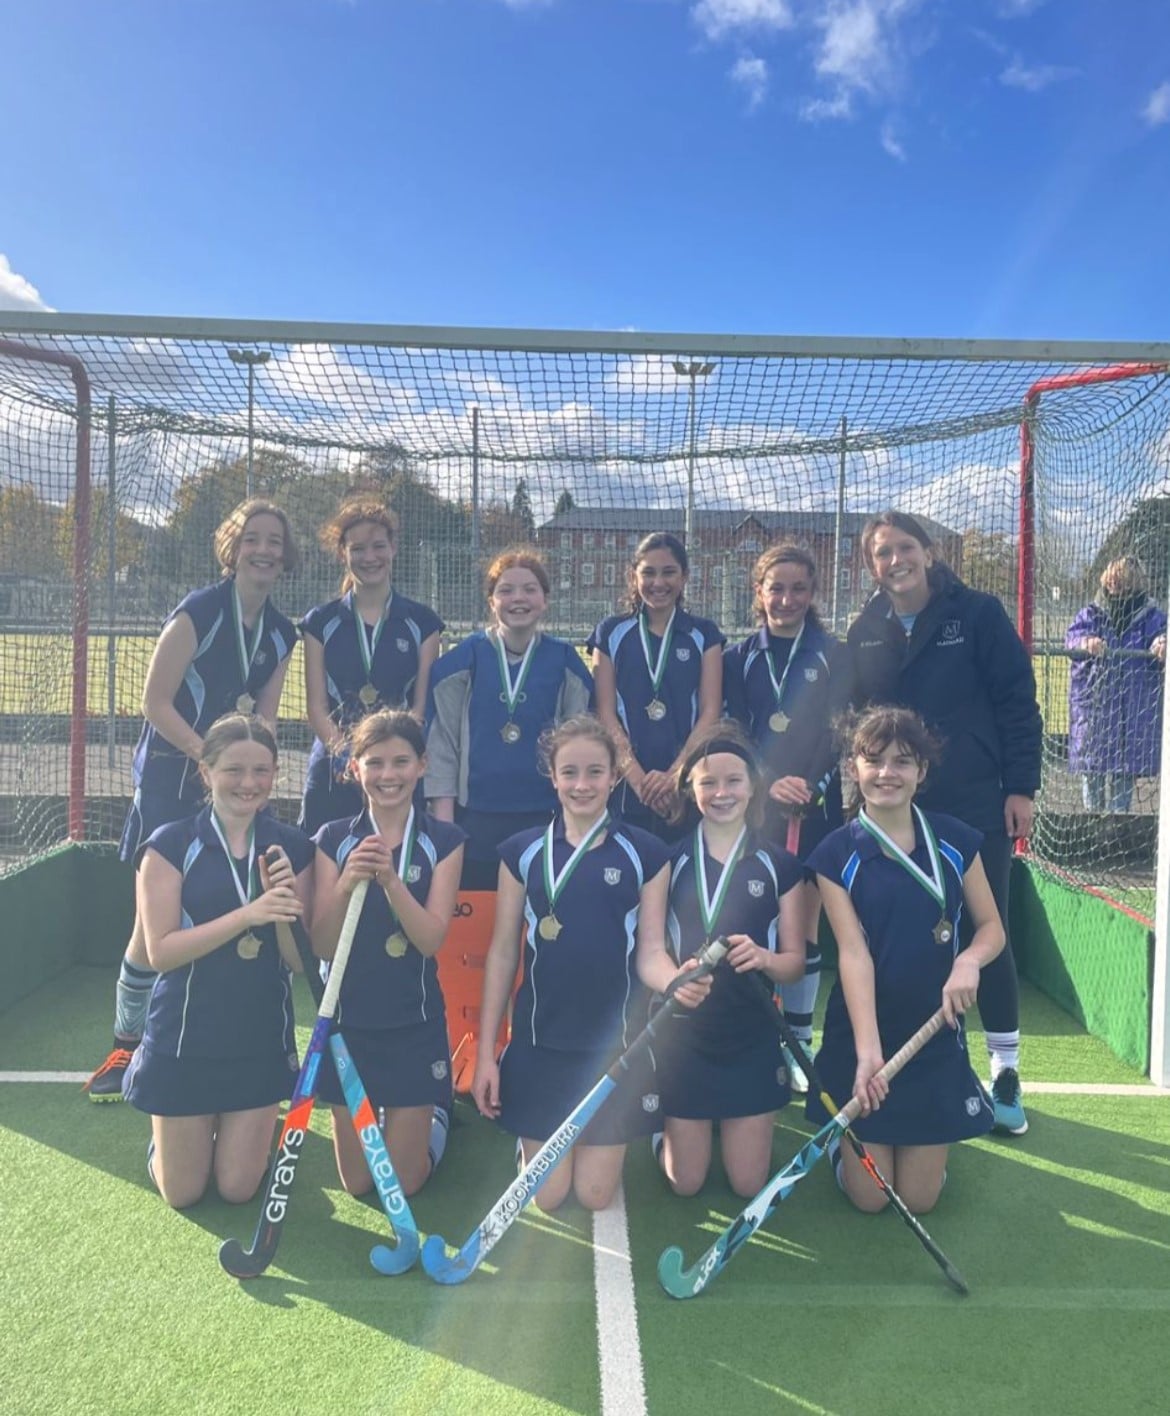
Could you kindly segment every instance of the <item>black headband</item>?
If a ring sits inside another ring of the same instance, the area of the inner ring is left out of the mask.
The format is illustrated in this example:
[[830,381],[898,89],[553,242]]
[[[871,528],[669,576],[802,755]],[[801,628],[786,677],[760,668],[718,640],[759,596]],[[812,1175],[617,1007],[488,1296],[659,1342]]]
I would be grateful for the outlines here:
[[732,738],[716,737],[704,743],[692,751],[686,760],[682,774],[684,781],[698,762],[718,753],[725,753],[737,756],[743,760],[754,776],[759,776],[759,767],[750,750],[742,743]]

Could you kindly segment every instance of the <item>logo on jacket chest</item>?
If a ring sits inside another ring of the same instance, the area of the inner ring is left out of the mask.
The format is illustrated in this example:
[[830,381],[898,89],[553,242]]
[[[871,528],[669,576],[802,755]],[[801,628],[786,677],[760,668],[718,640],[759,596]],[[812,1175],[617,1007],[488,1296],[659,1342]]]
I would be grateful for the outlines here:
[[396,647],[400,653],[405,654],[409,652],[410,646],[410,640],[400,637],[395,640]]
[[943,622],[939,628],[938,638],[936,642],[937,647],[947,647],[964,643],[965,639],[962,630],[962,621],[957,619],[952,619]]
[[819,669],[816,667],[806,667],[804,670],[804,678],[806,682],[812,683],[817,681],[819,677]]

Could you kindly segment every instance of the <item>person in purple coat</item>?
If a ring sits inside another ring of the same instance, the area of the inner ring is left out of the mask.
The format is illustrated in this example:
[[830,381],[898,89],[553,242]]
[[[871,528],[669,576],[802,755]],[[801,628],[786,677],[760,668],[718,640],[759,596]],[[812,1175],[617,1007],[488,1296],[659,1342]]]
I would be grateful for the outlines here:
[[1159,773],[1167,615],[1149,599],[1145,572],[1136,557],[1124,556],[1110,562],[1101,574],[1097,599],[1079,611],[1066,634],[1066,647],[1088,656],[1073,660],[1070,675],[1069,700],[1070,713],[1069,770],[1081,773],[1085,809],[1094,812],[1124,813],[1130,811],[1135,778]]

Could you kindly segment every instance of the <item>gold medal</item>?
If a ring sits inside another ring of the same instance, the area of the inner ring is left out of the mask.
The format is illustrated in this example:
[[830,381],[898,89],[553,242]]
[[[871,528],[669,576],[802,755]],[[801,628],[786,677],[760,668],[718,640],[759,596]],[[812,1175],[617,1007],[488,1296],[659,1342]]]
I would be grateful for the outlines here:
[[541,938],[547,941],[555,941],[563,927],[555,915],[550,913],[541,919],[538,926],[538,932]]
[[256,702],[255,698],[249,693],[245,692],[238,696],[235,705],[238,712],[242,714],[249,715],[253,713]]
[[386,953],[392,958],[402,958],[406,954],[409,942],[403,931],[396,931],[387,938],[385,945]]
[[790,723],[790,719],[784,712],[777,710],[770,715],[769,720],[769,728],[776,733],[784,733],[788,728]]
[[500,735],[502,739],[506,744],[513,745],[520,741],[522,735],[520,727],[514,721],[509,721],[500,729]]
[[661,701],[656,698],[651,700],[646,709],[647,716],[653,721],[657,722],[665,718],[667,712],[666,705]]
[[262,941],[256,934],[249,930],[238,939],[236,948],[238,956],[243,960],[254,961],[259,955],[262,945]]
[[371,708],[376,704],[378,697],[377,689],[370,683],[366,683],[358,690],[358,697],[364,707]]
[[952,944],[954,939],[954,928],[951,922],[944,916],[938,922],[932,932],[935,943],[944,947]]

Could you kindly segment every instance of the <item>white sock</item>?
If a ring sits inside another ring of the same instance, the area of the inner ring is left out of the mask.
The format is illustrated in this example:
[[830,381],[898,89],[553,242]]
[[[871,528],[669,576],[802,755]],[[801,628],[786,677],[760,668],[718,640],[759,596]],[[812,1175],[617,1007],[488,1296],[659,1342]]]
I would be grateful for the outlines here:
[[986,1032],[986,1042],[989,1056],[991,1079],[993,1083],[1001,1071],[1007,1068],[1019,1071],[1019,1057],[1020,1037],[1019,1030],[996,1033]]
[[444,1107],[434,1105],[428,1149],[428,1156],[430,1160],[432,1173],[436,1169],[444,1154],[447,1142],[450,1124],[450,1115]]

